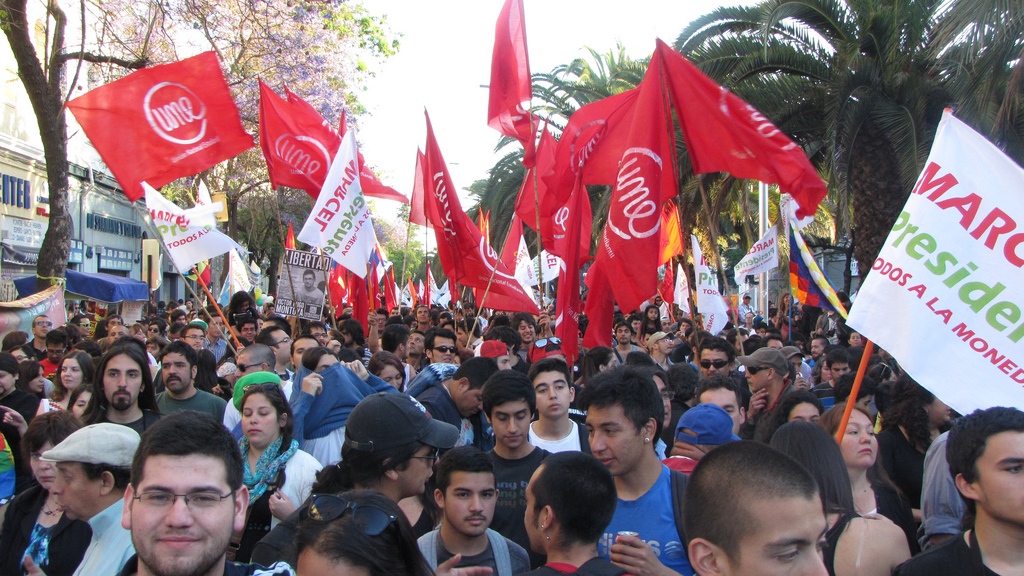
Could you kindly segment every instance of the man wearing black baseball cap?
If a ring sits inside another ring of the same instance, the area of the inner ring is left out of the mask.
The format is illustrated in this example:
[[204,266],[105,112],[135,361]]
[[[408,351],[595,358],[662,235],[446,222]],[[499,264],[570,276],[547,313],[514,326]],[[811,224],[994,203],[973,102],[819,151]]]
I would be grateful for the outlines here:
[[[366,397],[352,410],[346,423],[341,462],[323,469],[313,490],[319,493],[340,493],[351,489],[376,490],[395,502],[423,494],[440,452],[454,447],[459,438],[459,430],[451,424],[432,418],[423,405],[406,393],[378,393]],[[257,544],[253,551],[252,560],[258,563],[271,563],[276,560],[295,561],[288,554],[298,522],[307,512],[309,501],[284,520]],[[426,510],[412,527],[418,538],[434,528],[434,521]]]
[[772,433],[772,415],[779,399],[783,394],[792,390],[792,384],[788,381],[791,366],[780,350],[766,347],[757,350],[748,356],[737,357],[737,361],[745,367],[746,380],[753,395],[750,400],[746,418],[747,422],[740,428],[740,436],[745,439],[753,439],[757,441],[767,443]]

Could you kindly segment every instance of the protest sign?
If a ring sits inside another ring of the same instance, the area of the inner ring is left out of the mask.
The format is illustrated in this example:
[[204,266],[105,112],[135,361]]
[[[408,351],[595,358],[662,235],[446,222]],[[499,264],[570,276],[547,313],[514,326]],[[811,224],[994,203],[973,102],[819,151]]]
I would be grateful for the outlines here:
[[993,406],[1024,407],[1024,355],[1018,348],[1024,333],[1024,297],[1016,290],[1024,281],[1024,232],[1018,223],[1024,223],[1024,171],[990,142],[945,111],[924,169],[860,290],[846,323],[892,354],[912,377],[952,408],[963,414]]
[[282,316],[297,316],[302,319],[321,320],[329,273],[332,267],[331,257],[303,251],[286,249],[278,278],[278,293],[275,300],[276,313]]
[[743,258],[734,267],[735,276],[737,280],[748,275],[756,275],[766,273],[778,266],[777,227],[772,225],[766,232],[762,238],[758,240]]
[[370,213],[362,193],[359,175],[358,152],[353,131],[348,131],[327,174],[326,180],[309,217],[298,235],[298,240],[323,250],[325,254],[361,278],[365,278],[367,274],[367,265],[376,244],[376,238]]
[[702,253],[697,237],[692,235],[692,253],[696,284],[696,304],[698,311],[702,316],[702,323],[701,328],[716,335],[724,328],[728,321],[728,311],[724,301],[717,288],[717,276],[711,270]]

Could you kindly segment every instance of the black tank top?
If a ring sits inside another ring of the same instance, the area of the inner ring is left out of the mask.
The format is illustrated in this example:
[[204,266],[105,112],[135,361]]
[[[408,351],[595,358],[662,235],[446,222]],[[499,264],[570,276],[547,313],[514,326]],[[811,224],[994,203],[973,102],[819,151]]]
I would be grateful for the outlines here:
[[831,576],[837,575],[834,568],[835,554],[839,538],[845,530],[850,521],[858,516],[854,514],[846,514],[839,517],[836,523],[826,532],[825,536],[826,544],[823,550],[823,560],[828,573]]

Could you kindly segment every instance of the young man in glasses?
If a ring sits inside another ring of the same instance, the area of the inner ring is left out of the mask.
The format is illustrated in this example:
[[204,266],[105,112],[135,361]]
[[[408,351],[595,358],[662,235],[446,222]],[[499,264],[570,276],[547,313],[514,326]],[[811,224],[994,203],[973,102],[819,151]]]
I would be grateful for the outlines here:
[[161,576],[201,574],[207,576],[292,575],[291,569],[281,562],[267,569],[253,564],[237,564],[226,559],[233,532],[244,530],[249,494],[243,482],[243,462],[234,437],[211,416],[182,412],[169,416],[146,432],[132,460],[130,487],[124,492],[121,525],[130,531],[136,554],[128,560],[119,576],[138,574]]
[[439,461],[435,471],[436,488],[433,496],[443,515],[442,526],[418,538],[419,548],[433,569],[458,554],[462,555],[455,567],[489,567],[494,576],[510,576],[528,571],[530,567],[529,557],[522,547],[488,527],[494,515],[498,494],[492,462],[484,452],[472,447],[460,447],[447,452]]
[[533,385],[536,396],[538,419],[529,426],[529,443],[552,453],[567,451],[582,451],[590,454],[587,431],[584,425],[575,422],[569,418],[569,408],[575,397],[570,369],[563,358],[547,357],[536,361],[531,365],[528,377]]
[[770,348],[760,348],[750,355],[736,358],[746,368],[746,377],[749,388],[753,393],[746,416],[746,423],[741,426],[739,437],[767,443],[773,431],[773,423],[776,405],[781,395],[794,389],[788,379],[791,366],[779,349]]

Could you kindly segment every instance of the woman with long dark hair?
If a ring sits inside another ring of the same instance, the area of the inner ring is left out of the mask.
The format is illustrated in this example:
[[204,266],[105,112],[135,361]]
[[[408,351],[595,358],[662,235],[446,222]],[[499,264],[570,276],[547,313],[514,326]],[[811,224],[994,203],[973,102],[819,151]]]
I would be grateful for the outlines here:
[[42,414],[51,411],[69,408],[69,397],[72,391],[84,385],[88,385],[93,381],[95,369],[91,356],[79,350],[72,350],[64,355],[58,365],[56,375],[53,381],[54,387],[48,399],[40,403],[38,414]]
[[850,480],[839,446],[819,425],[800,421],[785,424],[776,431],[771,440],[770,446],[797,460],[813,475],[820,491],[828,524],[823,552],[825,566],[831,576],[889,576],[898,565],[911,557],[901,530],[885,517],[879,516],[868,518],[860,517],[856,512]]
[[298,556],[296,566],[298,576],[317,576],[336,573],[343,569],[355,569],[369,576],[430,576],[434,575],[419,549],[415,535],[403,513],[393,501],[373,490],[346,492],[340,495],[326,494],[314,496],[307,517],[299,526],[295,546]]
[[916,522],[921,520],[920,511],[925,453],[932,442],[948,424],[951,415],[950,410],[945,404],[907,375],[902,375],[891,387],[889,400],[882,414],[882,430],[877,437],[879,445],[879,458],[889,476],[911,504]]
[[[316,459],[299,449],[299,442],[292,438],[293,424],[291,409],[278,382],[247,385],[239,404],[243,437],[238,441],[244,464],[243,482],[248,487],[250,500],[245,528],[241,535],[238,549],[235,556],[235,561],[248,562],[255,544],[279,522],[290,514],[309,497],[317,472],[322,468]],[[267,374],[268,379],[277,375]]]

